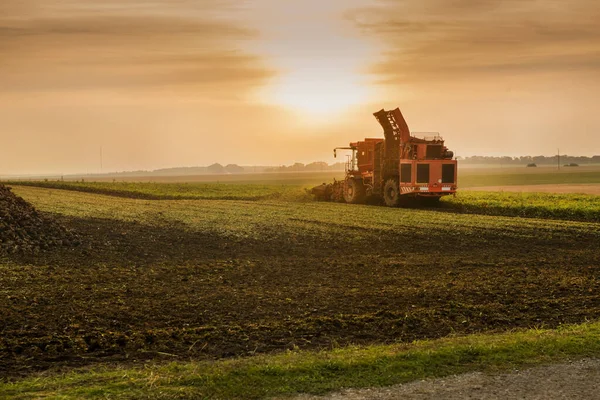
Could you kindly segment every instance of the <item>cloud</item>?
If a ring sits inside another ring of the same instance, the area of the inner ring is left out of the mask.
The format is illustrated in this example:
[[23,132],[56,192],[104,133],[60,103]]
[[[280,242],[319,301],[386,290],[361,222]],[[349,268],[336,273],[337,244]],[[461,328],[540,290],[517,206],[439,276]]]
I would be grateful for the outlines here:
[[383,44],[385,58],[371,69],[385,83],[400,83],[418,80],[448,79],[507,74],[527,74],[533,72],[556,73],[573,72],[599,72],[600,62],[600,9],[595,1],[587,0],[560,1],[520,0],[488,1],[474,0],[411,0],[399,1],[383,0],[374,6],[353,10],[346,15],[363,33]]
[[237,20],[227,17],[234,3],[226,0],[184,1],[158,2],[110,1],[96,2],[92,0],[66,1],[9,0],[0,7],[0,87],[5,91],[52,91],[117,88],[124,89],[174,86],[200,89],[224,90],[228,86],[239,92],[262,84],[274,74],[258,55],[245,50],[246,45],[256,38],[257,33],[244,27]]
[[70,17],[51,17],[30,19],[16,22],[4,21],[5,25],[1,31],[4,39],[35,37],[42,37],[50,35],[64,36],[81,35],[99,36],[104,38],[141,37],[151,38],[156,36],[171,35],[203,35],[203,38],[212,37],[224,38],[229,37],[249,37],[254,34],[250,31],[234,25],[216,21],[198,20],[181,16],[179,17],[164,15],[145,15],[139,16],[114,14],[97,16],[93,15],[85,15]]

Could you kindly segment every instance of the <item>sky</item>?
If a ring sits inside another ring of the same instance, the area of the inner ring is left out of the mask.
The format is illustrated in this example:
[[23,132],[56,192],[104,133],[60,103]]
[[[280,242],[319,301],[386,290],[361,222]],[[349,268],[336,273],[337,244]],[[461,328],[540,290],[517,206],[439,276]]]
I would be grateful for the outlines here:
[[594,0],[305,0],[301,2],[281,0],[1,0],[0,9],[0,175],[89,173],[235,163],[242,165],[274,165],[316,161],[334,162],[331,148],[367,137],[382,137],[381,129],[371,113],[400,106],[413,132],[439,132],[456,155],[554,155],[559,147],[563,155],[600,155],[600,8]]

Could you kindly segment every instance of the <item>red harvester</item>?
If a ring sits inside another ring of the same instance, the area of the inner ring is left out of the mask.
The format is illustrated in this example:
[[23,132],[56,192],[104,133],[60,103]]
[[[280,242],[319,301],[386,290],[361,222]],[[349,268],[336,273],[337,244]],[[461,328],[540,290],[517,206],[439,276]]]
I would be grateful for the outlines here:
[[351,155],[346,166],[346,178],[342,181],[336,181],[332,184],[323,184],[312,189],[312,193],[317,199],[327,201],[344,201],[348,203],[365,203],[368,197],[382,198],[387,206],[398,206],[410,199],[425,203],[435,203],[443,196],[456,193],[457,185],[457,162],[452,151],[448,150],[439,134],[426,134],[422,137],[412,135],[400,110],[398,108],[390,111],[381,110],[373,114],[384,129],[384,138],[367,138],[363,141],[350,143],[349,147],[334,148],[334,157],[338,150],[351,150]]

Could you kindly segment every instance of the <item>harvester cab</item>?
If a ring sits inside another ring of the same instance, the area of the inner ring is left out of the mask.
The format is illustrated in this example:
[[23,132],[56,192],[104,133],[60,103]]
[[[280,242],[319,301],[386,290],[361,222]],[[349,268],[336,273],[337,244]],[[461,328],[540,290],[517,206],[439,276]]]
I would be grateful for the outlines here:
[[456,193],[457,187],[457,163],[452,152],[444,144],[443,138],[438,133],[412,134],[400,110],[398,108],[389,111],[381,110],[373,114],[383,129],[384,138],[367,138],[362,141],[352,143],[347,147],[339,147],[333,150],[336,157],[338,150],[350,150],[352,153],[346,165],[346,178],[342,181],[337,181],[332,184],[315,187],[312,192],[319,200],[342,201],[350,203],[364,203],[368,197],[381,199],[389,206],[398,206],[410,199],[428,203],[434,203],[444,196]]

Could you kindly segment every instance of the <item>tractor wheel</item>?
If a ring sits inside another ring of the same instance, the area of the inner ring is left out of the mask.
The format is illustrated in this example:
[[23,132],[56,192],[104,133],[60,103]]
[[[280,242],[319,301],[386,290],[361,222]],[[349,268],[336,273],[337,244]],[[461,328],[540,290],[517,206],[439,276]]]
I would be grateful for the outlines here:
[[349,179],[345,181],[344,192],[344,200],[348,203],[355,204],[364,203],[366,199],[365,187],[361,181],[356,179]]
[[401,197],[400,192],[399,186],[397,180],[393,179],[388,179],[385,184],[383,194],[384,200],[386,205],[390,207],[395,207],[399,206]]

